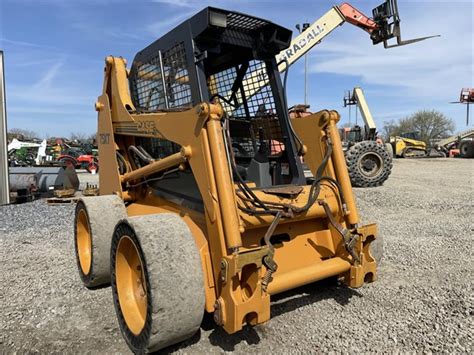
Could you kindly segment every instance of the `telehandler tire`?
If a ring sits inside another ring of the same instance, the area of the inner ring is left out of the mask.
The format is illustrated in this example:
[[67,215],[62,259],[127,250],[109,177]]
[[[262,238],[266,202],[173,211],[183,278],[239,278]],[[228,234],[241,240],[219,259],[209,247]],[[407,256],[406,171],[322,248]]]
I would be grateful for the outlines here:
[[75,237],[75,253],[79,272],[81,279],[86,287],[90,288],[110,284],[110,253],[111,241],[116,223],[127,216],[125,207],[122,199],[115,195],[100,196],[84,197],[79,200],[76,206],[74,227]]
[[112,289],[115,308],[122,335],[134,353],[146,353],[156,351],[189,338],[198,331],[204,315],[205,305],[204,283],[200,255],[191,232],[185,223],[178,215],[167,213],[131,217],[117,224],[112,241],[111,258]]
[[465,140],[464,142],[463,140],[459,146],[459,156],[462,158],[473,158],[474,156],[474,141],[469,140]]
[[352,186],[357,187],[373,187],[382,185],[388,178],[391,173],[392,165],[392,158],[383,145],[378,144],[374,141],[364,141],[354,144],[346,153],[346,162]]

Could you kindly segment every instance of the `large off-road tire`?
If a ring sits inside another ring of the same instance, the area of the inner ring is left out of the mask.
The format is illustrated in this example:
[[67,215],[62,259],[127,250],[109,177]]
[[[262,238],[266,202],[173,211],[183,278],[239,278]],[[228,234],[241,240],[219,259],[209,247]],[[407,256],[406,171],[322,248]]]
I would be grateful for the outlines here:
[[123,219],[127,216],[125,207],[122,199],[115,195],[84,197],[79,200],[76,206],[74,227],[75,237],[75,253],[80,276],[85,286],[90,288],[108,284],[110,283],[110,254],[111,242],[115,227],[118,221]]
[[393,163],[392,158],[383,145],[378,144],[374,141],[362,141],[352,146],[346,153],[346,162],[351,182],[354,187],[373,187],[382,185],[390,175]]
[[459,154],[461,158],[473,158],[474,156],[474,141],[469,140],[465,140],[461,142],[459,146]]
[[167,213],[132,217],[117,223],[112,241],[111,258],[112,289],[115,308],[121,332],[132,351],[136,353],[144,353],[156,351],[189,338],[198,331],[204,314],[205,300],[203,276],[200,255],[190,230],[178,215]]

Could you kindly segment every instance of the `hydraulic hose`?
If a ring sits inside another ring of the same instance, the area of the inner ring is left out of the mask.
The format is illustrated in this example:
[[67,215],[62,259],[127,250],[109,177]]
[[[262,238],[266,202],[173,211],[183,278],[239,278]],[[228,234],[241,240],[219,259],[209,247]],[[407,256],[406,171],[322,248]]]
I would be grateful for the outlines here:
[[[232,173],[235,178],[240,191],[246,196],[242,199],[252,204],[255,208],[239,206],[239,209],[251,215],[273,215],[281,217],[282,216],[292,215],[294,213],[302,213],[307,211],[316,201],[320,193],[322,181],[327,181],[334,185],[338,191],[340,199],[343,209],[345,209],[345,198],[340,184],[334,178],[327,176],[323,176],[323,173],[326,168],[333,149],[331,141],[327,140],[327,149],[325,154],[323,160],[317,170],[315,178],[311,186],[306,204],[302,207],[298,207],[290,204],[278,203],[269,203],[261,200],[246,183],[238,171],[232,152],[230,133],[229,126],[223,123],[223,129],[227,138],[225,140]],[[286,58],[277,64],[286,63],[286,69],[284,74],[283,89],[283,103],[287,108],[287,99],[286,92],[289,64]],[[289,126],[292,134],[299,145],[299,154],[302,154],[303,143],[295,132],[290,120],[288,120]]]
[[[286,58],[281,61],[277,63],[277,68],[281,63],[285,63],[285,67],[286,67],[284,74],[283,87],[283,93],[284,105],[286,109],[288,109],[287,94],[287,81],[289,70],[289,64],[287,59]],[[290,119],[288,119],[290,130],[293,136],[297,142],[299,146],[298,153],[300,155],[302,155],[303,149],[303,143],[299,137],[296,133],[294,129]]]
[[137,156],[141,159],[148,164],[154,161],[154,159],[146,153],[146,154],[144,153],[134,145],[130,145],[128,148],[129,153],[135,154]]

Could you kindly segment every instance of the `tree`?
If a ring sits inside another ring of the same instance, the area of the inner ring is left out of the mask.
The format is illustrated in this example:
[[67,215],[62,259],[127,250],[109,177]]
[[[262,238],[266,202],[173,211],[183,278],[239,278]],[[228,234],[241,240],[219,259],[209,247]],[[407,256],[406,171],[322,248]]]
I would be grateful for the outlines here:
[[421,140],[427,143],[434,139],[440,139],[451,135],[455,128],[454,121],[438,111],[434,110],[421,110],[408,117],[400,119],[398,122],[392,121],[385,122],[383,130],[386,137],[399,135],[403,133],[418,132]]
[[385,121],[384,124],[382,133],[383,135],[384,140],[388,142],[390,137],[393,136],[399,135],[401,133],[399,130],[399,128],[397,123],[395,120],[391,120],[389,121]]
[[79,132],[72,132],[70,135],[69,139],[72,141],[82,141],[86,140],[87,136],[85,133]]
[[14,138],[16,138],[22,140],[30,140],[34,139],[38,137],[38,134],[35,132],[30,130],[17,128],[10,128],[8,132],[8,139],[10,140]]
[[75,141],[83,143],[88,143],[93,144],[96,138],[96,133],[88,134],[80,132],[72,132],[69,137],[69,138],[71,141]]
[[92,144],[95,145],[96,145],[96,139],[97,133],[91,133],[93,134],[89,134],[87,138],[87,142]]

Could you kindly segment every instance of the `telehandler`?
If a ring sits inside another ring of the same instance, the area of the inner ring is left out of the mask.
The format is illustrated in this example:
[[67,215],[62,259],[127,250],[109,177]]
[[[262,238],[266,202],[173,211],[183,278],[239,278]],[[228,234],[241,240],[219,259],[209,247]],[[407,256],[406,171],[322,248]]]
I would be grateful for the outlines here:
[[[344,127],[339,130],[349,176],[353,187],[373,187],[382,185],[390,175],[393,164],[392,159],[393,153],[391,144],[388,143],[384,145],[377,135],[376,126],[363,92],[360,87],[356,87],[352,92],[349,91],[344,98],[344,106],[357,105],[364,122],[363,128],[358,125],[351,127]],[[313,114],[309,109],[309,105],[303,105],[299,104],[290,108],[290,118],[297,117],[303,117]]]
[[[322,16],[311,23],[303,24],[302,29],[297,24],[297,29],[302,31],[290,42],[289,46],[276,55],[279,71],[285,75],[285,81],[290,67],[300,59],[305,57],[305,68],[307,53],[320,43],[335,30],[346,23],[356,26],[368,34],[374,45],[383,44],[384,48],[393,48],[415,43],[439,36],[428,36],[406,40],[401,39],[401,28],[397,0],[386,0],[372,10],[372,18],[367,16],[349,3],[344,3],[334,6]],[[346,160],[352,185],[356,187],[372,187],[382,185],[389,177],[392,167],[392,145],[387,143],[385,146],[377,143],[376,126],[363,92],[361,88],[357,87],[344,98],[344,106],[357,105],[362,115],[365,125],[363,134],[360,127],[355,127],[347,137],[351,140],[343,140],[343,145],[346,155]],[[253,75],[249,75],[249,81],[244,80],[242,84],[248,98],[258,91],[267,83],[263,80],[266,69],[262,66],[257,68]],[[306,88],[305,91],[305,105],[297,104],[292,107],[290,117],[307,115],[311,113],[306,102]],[[225,100],[223,103],[224,109],[228,109]],[[255,77],[261,78],[260,82],[256,81]],[[228,97],[233,94],[229,89]],[[307,83],[305,74],[305,89]]]
[[[346,92],[344,99],[344,107],[349,106],[349,118],[350,116],[350,107],[355,104],[358,110],[356,112],[356,124],[348,128],[341,128],[342,141],[350,178],[353,186],[360,187],[370,187],[382,185],[390,176],[393,164],[392,160],[393,154],[393,149],[390,143],[383,143],[378,136],[376,124],[368,105],[364,92],[361,87],[356,87],[351,91]],[[357,116],[358,111],[360,112],[364,123],[362,127],[358,125]]]
[[[361,225],[353,194],[337,127],[340,116],[336,111],[325,110],[289,121],[287,102],[275,55],[290,45],[292,31],[268,21],[240,13],[207,7],[138,53],[129,70],[125,58],[106,57],[103,90],[97,102],[100,173],[100,196],[82,198],[76,205],[75,240],[77,264],[83,283],[90,288],[111,284],[115,309],[122,334],[132,351],[139,353],[155,351],[189,338],[198,330],[205,312],[212,313],[215,322],[230,334],[240,331],[245,325],[256,325],[270,320],[270,296],[326,278],[340,278],[347,286],[356,288],[376,280],[378,253],[371,253],[371,245],[377,238],[376,224]],[[259,86],[263,80],[266,84],[254,94],[246,95],[253,79]],[[306,178],[302,166],[303,155],[313,175]],[[254,77],[255,68],[265,67],[262,77]]]

